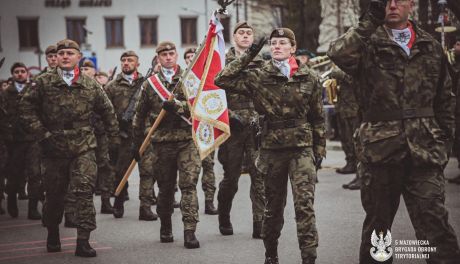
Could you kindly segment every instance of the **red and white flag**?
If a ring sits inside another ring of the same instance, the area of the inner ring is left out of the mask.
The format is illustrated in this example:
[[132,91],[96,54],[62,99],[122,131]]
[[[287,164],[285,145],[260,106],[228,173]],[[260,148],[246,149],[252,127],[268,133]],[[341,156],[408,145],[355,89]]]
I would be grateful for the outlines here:
[[194,141],[199,151],[200,157],[202,160],[230,137],[230,131],[227,102],[225,91],[214,84],[215,76],[222,70],[225,65],[225,44],[223,36],[223,26],[215,15],[213,15],[210,22],[210,26],[205,40],[196,53],[194,58],[182,77],[182,82],[181,87],[188,100],[189,107],[192,117],[192,132]]

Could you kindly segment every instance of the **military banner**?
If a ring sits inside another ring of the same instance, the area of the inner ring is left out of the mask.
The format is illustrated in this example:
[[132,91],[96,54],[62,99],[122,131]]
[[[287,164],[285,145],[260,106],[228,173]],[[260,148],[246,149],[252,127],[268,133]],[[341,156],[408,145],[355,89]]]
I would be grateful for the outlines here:
[[229,138],[230,132],[227,103],[225,91],[214,84],[214,78],[223,68],[225,64],[225,44],[223,36],[223,26],[214,14],[211,20],[207,35],[204,42],[195,55],[195,57],[182,77],[182,83],[181,87],[188,99],[189,108],[191,109],[192,121],[192,130],[193,138],[200,154],[200,158],[203,159]]

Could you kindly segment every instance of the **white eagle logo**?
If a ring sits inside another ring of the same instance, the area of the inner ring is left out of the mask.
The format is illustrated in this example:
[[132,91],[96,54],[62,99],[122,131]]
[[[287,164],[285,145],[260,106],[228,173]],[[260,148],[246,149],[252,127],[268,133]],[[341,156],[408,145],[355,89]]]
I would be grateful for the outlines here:
[[370,250],[370,254],[373,259],[380,262],[383,262],[389,259],[392,255],[393,251],[391,247],[392,238],[389,230],[387,230],[387,233],[384,239],[383,235],[383,231],[379,232],[379,236],[378,237],[375,231],[375,230],[374,230],[371,236],[371,243],[373,246]]

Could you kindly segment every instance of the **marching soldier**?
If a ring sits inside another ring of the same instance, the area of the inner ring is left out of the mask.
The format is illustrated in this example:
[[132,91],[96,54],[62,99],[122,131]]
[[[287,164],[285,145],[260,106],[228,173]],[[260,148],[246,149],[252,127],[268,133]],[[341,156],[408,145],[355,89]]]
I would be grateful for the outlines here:
[[96,74],[96,71],[94,63],[91,60],[87,59],[82,63],[81,70],[83,75],[84,74],[89,77],[94,79]]
[[[122,71],[115,79],[107,84],[105,89],[115,109],[120,127],[120,133],[121,143],[119,149],[113,152],[111,156],[116,162],[115,177],[117,186],[121,181],[132,160],[130,148],[132,144],[132,121],[134,117],[135,108],[135,104],[140,94],[141,86],[144,79],[141,73],[137,71],[139,65],[138,56],[134,51],[126,51],[121,55],[120,59]],[[152,212],[151,207],[151,191],[147,190],[153,188],[151,178],[154,175],[141,173],[140,176],[140,197],[139,220],[153,221],[157,219],[157,215]],[[127,190],[128,182],[119,196],[115,198],[114,209],[113,214],[115,218],[119,218],[123,217],[124,211],[124,203],[128,194]]]
[[[215,152],[211,152],[206,158],[202,160],[202,171],[203,171],[201,180],[202,182],[202,188],[205,195],[205,214],[213,215],[217,215],[218,213],[217,209],[214,206],[214,197],[216,189],[216,183],[214,169],[214,160]],[[184,59],[187,65],[189,65],[193,58],[195,54],[196,50],[195,48],[188,48],[184,54]]]
[[[264,191],[262,174],[255,168],[255,161],[257,154],[256,145],[253,132],[258,122],[258,115],[249,94],[242,94],[233,92],[233,82],[228,82],[219,87],[227,90],[227,101],[228,105],[231,131],[231,136],[225,143],[220,146],[218,153],[218,158],[223,166],[224,176],[219,185],[218,197],[219,229],[222,235],[233,235],[233,227],[230,220],[230,213],[234,197],[238,189],[238,182],[241,174],[243,161],[244,157],[250,160],[249,165],[249,173],[251,181],[250,194],[250,198],[252,203],[253,223],[253,238],[261,238],[261,232],[264,209]],[[235,46],[230,49],[226,55],[226,62],[227,64],[239,58],[253,44],[254,38],[254,32],[252,27],[246,22],[241,22],[235,25],[233,37]],[[258,56],[250,62],[249,68],[257,68],[261,66],[263,62],[262,57]],[[242,78],[243,74],[237,78]]]
[[112,105],[100,86],[92,79],[81,74],[78,68],[78,62],[81,58],[79,46],[76,42],[67,39],[57,42],[58,67],[52,72],[41,75],[37,78],[35,86],[27,90],[21,101],[21,116],[23,125],[41,139],[43,162],[46,168],[44,178],[46,194],[44,210],[44,223],[48,230],[47,245],[47,252],[56,252],[61,250],[59,227],[64,209],[64,196],[70,191],[76,198],[77,245],[75,255],[85,257],[96,257],[96,252],[89,244],[90,232],[96,228],[95,208],[93,202],[93,191],[95,187],[97,168],[95,152],[96,140],[90,120],[94,112],[99,114],[103,120],[107,134],[113,144],[118,144],[118,125]]
[[57,54],[56,47],[55,45],[51,45],[47,47],[45,51],[46,60],[48,65],[41,73],[44,73],[53,71],[57,66]]
[[109,77],[107,73],[102,71],[99,71],[95,76],[96,81],[104,88],[106,87],[104,86],[108,83]]
[[448,213],[444,204],[445,198],[443,170],[447,164],[454,135],[455,123],[455,99],[452,93],[451,80],[447,71],[447,62],[441,45],[430,35],[421,29],[408,18],[414,7],[414,1],[372,0],[368,10],[361,18],[358,25],[330,44],[328,55],[339,67],[360,82],[354,88],[363,119],[357,134],[357,152],[360,163],[358,167],[362,179],[361,198],[366,215],[363,226],[360,253],[360,263],[379,263],[371,257],[376,251],[376,243],[371,243],[371,237],[377,233],[390,231],[402,194],[418,239],[427,240],[431,247],[436,247],[436,252],[429,253],[429,263],[458,263],[460,253],[457,238],[448,221]]
[[[174,188],[177,178],[177,171],[179,171],[179,187],[181,191],[181,204],[182,219],[184,226],[184,247],[189,248],[199,248],[200,244],[195,235],[196,227],[199,220],[198,215],[198,203],[196,187],[201,167],[198,151],[192,139],[191,126],[186,121],[189,114],[186,99],[181,90],[173,90],[182,74],[182,70],[177,64],[178,55],[174,43],[167,41],[160,43],[156,50],[161,67],[159,72],[144,82],[141,95],[136,106],[136,112],[133,124],[134,143],[132,149],[132,153],[136,160],[140,160],[139,149],[144,138],[144,129],[146,117],[156,119],[161,110],[165,109],[167,113],[156,131],[152,137],[151,148],[156,159],[153,165],[156,172],[157,182],[159,188],[157,210],[161,222],[160,239],[162,243],[173,242],[171,216],[173,212]],[[175,99],[170,101],[161,94],[174,93]]]
[[315,186],[317,179],[316,171],[320,166],[322,159],[325,155],[325,134],[324,117],[322,101],[322,88],[315,73],[305,65],[300,65],[293,56],[296,44],[294,32],[287,28],[274,29],[270,36],[270,47],[272,59],[259,68],[250,68],[250,62],[257,56],[264,44],[265,38],[257,45],[253,45],[246,53],[226,66],[218,75],[215,80],[216,85],[229,91],[249,95],[254,101],[258,113],[266,116],[263,125],[260,154],[257,160],[257,168],[263,173],[266,201],[262,235],[265,247],[265,264],[279,263],[277,254],[278,240],[284,222],[283,213],[286,202],[288,178],[291,182],[296,218],[298,239],[303,264],[315,263],[318,240],[314,208],[313,209]]
[[5,109],[7,114],[6,120],[9,131],[6,138],[6,145],[9,158],[6,165],[5,174],[7,178],[6,191],[8,195],[7,200],[7,211],[13,218],[18,217],[17,196],[24,188],[22,187],[26,180],[30,180],[28,185],[30,194],[28,214],[28,219],[37,220],[41,219],[41,214],[37,211],[38,202],[41,197],[40,192],[40,174],[39,149],[34,136],[24,130],[19,121],[19,113],[21,109],[19,102],[31,85],[28,81],[28,68],[22,63],[18,62],[13,64],[11,68],[11,72],[14,81],[3,93],[4,99],[6,103]]

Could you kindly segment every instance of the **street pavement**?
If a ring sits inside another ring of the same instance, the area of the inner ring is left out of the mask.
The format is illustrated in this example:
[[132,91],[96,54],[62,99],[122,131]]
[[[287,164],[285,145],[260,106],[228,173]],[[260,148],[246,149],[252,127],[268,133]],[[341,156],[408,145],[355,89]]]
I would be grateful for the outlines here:
[[[202,247],[198,249],[184,249],[183,244],[183,229],[180,210],[176,208],[173,217],[173,225],[174,243],[161,244],[159,238],[160,221],[148,222],[138,220],[139,203],[138,198],[139,178],[137,172],[130,178],[129,194],[131,199],[125,204],[125,217],[117,220],[111,215],[97,214],[97,230],[92,233],[90,241],[98,254],[97,258],[85,259],[74,256],[76,230],[61,226],[62,253],[45,253],[46,231],[39,221],[26,220],[27,201],[19,201],[20,215],[16,220],[6,215],[0,215],[0,263],[32,263],[36,264],[53,263],[84,263],[113,264],[124,263],[143,264],[189,264],[196,263],[211,264],[264,263],[264,248],[261,240],[252,239],[252,220],[249,193],[250,180],[248,175],[242,175],[239,184],[239,189],[233,204],[232,219],[235,234],[231,236],[223,236],[219,234],[217,216],[204,215],[204,198],[200,181],[198,185],[200,206],[200,221],[198,225],[197,236]],[[349,182],[355,175],[339,175],[334,170],[344,165],[344,155],[337,142],[329,142],[328,155],[323,164],[323,168],[319,173],[319,183],[317,184],[315,204],[317,226],[319,234],[318,263],[332,264],[339,263],[349,264],[358,263],[361,227],[364,215],[360,200],[360,192],[341,189],[342,184]],[[300,254],[296,234],[295,218],[290,186],[285,212],[285,222],[279,244],[279,257],[282,264],[300,263]],[[446,204],[449,211],[450,222],[457,234],[460,234],[460,185],[446,183]],[[393,225],[392,234],[393,239],[415,239],[414,231],[402,199],[401,204]],[[446,170],[446,178],[458,176],[457,161],[452,159]],[[222,167],[216,159],[215,171],[218,183],[222,178]],[[420,260],[395,260],[394,263],[426,263]],[[97,195],[94,199],[98,213],[100,208],[100,199]]]

